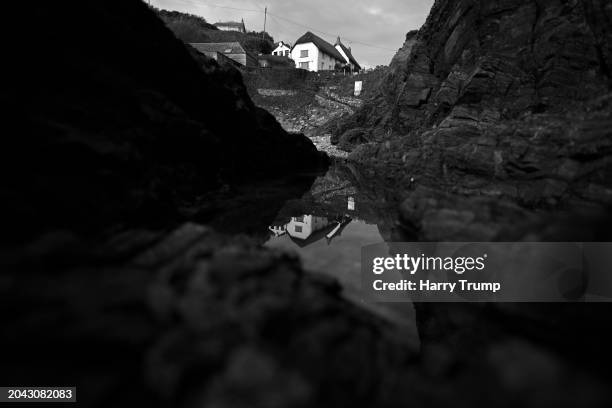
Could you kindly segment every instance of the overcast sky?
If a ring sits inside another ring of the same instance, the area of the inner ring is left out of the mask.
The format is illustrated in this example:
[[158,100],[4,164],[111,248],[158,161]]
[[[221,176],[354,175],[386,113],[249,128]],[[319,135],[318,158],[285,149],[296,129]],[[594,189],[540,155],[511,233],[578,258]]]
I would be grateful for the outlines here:
[[239,21],[243,17],[248,31],[262,31],[264,22],[264,7],[268,6],[268,16],[266,30],[278,41],[282,40],[292,43],[308,30],[312,31],[333,44],[337,36],[341,37],[346,46],[351,46],[355,57],[362,66],[369,67],[388,64],[395,53],[401,46],[408,31],[421,28],[435,0],[262,0],[151,0],[151,4],[159,8],[182,11],[202,16],[210,23],[231,20]]

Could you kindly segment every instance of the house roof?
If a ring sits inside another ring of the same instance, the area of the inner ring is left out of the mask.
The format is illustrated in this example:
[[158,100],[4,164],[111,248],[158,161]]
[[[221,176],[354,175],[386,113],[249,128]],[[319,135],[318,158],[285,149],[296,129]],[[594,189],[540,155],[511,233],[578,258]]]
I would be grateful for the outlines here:
[[276,43],[275,42],[274,48],[275,46],[275,49],[282,45],[287,46],[285,47],[291,48],[291,44],[283,41],[281,41]]
[[340,40],[340,38],[339,37],[336,43],[336,46],[340,46],[343,51],[347,56],[352,64],[359,70],[361,70],[361,67],[356,60],[352,54],[350,49],[345,46]]
[[190,43],[191,46],[202,53],[207,52],[218,52],[224,54],[242,54],[246,52],[239,42],[228,42],[224,43]]
[[235,22],[229,21],[227,22],[219,22],[212,24],[215,26],[225,26],[229,27],[242,28],[244,27],[244,23],[242,22]]
[[271,65],[269,66],[287,67],[291,67],[295,68],[295,65],[292,60],[291,61],[288,57],[269,55],[261,55],[257,57],[259,61],[266,61]]
[[322,52],[340,61],[344,61],[344,58],[338,51],[335,47],[326,41],[309,31],[297,40],[294,46],[301,44],[312,43]]

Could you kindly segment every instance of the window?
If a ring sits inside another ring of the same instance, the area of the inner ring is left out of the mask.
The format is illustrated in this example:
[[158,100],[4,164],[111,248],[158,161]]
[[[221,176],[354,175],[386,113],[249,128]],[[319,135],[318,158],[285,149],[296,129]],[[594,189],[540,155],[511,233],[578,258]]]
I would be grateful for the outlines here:
[[303,230],[302,226],[295,226],[295,232],[298,233],[302,233],[303,231]]
[[307,62],[301,62],[300,64],[300,68],[303,69],[304,69],[308,70],[309,68],[309,63]]
[[309,54],[308,50],[301,50],[300,55],[301,58],[305,58],[309,56]]
[[289,54],[289,51],[287,51],[289,50],[285,51],[285,56],[287,56],[288,58]]

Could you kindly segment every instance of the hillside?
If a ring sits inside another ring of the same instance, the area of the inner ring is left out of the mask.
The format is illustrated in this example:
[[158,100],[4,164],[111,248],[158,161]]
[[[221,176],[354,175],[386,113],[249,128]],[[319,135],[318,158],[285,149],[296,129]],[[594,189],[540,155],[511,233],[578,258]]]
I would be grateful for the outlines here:
[[[353,114],[362,103],[375,95],[381,80],[387,71],[386,67],[354,75],[344,75],[340,73],[316,73],[298,69],[293,70],[267,69],[242,73],[248,91],[255,104],[273,114],[285,130],[304,134],[314,141],[318,148],[335,157],[346,157],[347,153],[336,148],[330,144],[330,136],[348,115]],[[362,92],[358,97],[354,97],[355,81],[362,81]]]
[[208,37],[204,33],[208,31],[219,31],[214,25],[210,24],[202,17],[191,14],[178,12],[179,11],[171,11],[152,7],[152,8],[167,26],[178,38],[187,43],[198,42],[204,42],[208,41]]
[[202,17],[175,11],[162,10],[153,8],[166,25],[175,35],[179,39],[186,43],[209,42],[239,42],[249,51],[256,55],[260,54],[269,54],[273,51],[274,39],[267,33],[250,31],[245,34],[239,32],[223,31],[219,30],[213,25],[209,23]]

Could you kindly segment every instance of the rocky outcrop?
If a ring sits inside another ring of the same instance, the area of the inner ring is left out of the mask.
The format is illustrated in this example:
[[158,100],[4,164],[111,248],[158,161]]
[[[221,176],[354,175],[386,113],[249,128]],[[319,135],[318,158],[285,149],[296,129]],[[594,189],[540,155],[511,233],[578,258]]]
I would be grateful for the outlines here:
[[[395,182],[400,199],[400,224],[413,241],[609,241],[612,223],[610,216],[610,151],[612,111],[610,88],[610,45],[612,41],[612,3],[598,0],[507,0],[501,1],[437,0],[425,25],[400,51],[378,96],[338,127],[337,139],[354,140],[350,160],[368,170]],[[510,304],[493,303],[485,305],[461,304],[415,304],[421,343],[420,355],[425,375],[440,382],[435,394],[449,396],[444,404],[462,405],[450,384],[474,384],[483,399],[474,405],[499,404],[538,406],[585,404],[602,405],[589,397],[608,393],[602,390],[584,393],[566,388],[579,386],[581,374],[572,380],[574,369],[588,371],[592,377],[581,385],[596,388],[610,379],[604,368],[611,362],[606,339],[600,342],[594,334],[610,312],[608,305]]]
[[609,315],[603,305],[572,305],[561,315],[559,311],[541,327],[547,306],[528,309],[523,305],[478,306],[462,304],[416,305],[422,346],[413,343],[411,332],[393,320],[372,314],[343,298],[337,281],[321,275],[304,272],[294,256],[255,247],[246,240],[221,236],[202,226],[188,224],[167,233],[133,229],[96,244],[68,231],[47,235],[2,259],[3,273],[0,288],[0,314],[4,327],[2,363],[0,381],[17,384],[75,384],[80,405],[126,407],[137,405],[189,407],[292,407],[365,405],[387,407],[404,406],[408,400],[417,405],[472,407],[481,404],[505,407],[524,406],[597,407],[610,405],[608,335],[590,335],[602,322],[596,318]]
[[[483,2],[472,0],[436,1],[426,23],[416,35],[409,33],[406,43],[392,62],[393,71],[387,79],[384,89],[370,108],[379,114],[369,118],[376,133],[391,131],[403,134],[442,123],[455,106],[478,105],[497,112],[501,120],[515,118],[527,112],[539,113],[553,109],[565,111],[609,89],[610,80],[609,39],[611,35],[609,25],[610,5],[603,1],[520,0]],[[391,115],[383,120],[387,111]]]
[[186,49],[142,1],[130,1],[42,3],[10,6],[10,15],[28,15],[29,27],[18,42],[9,43],[5,56],[10,62],[2,97],[2,110],[5,127],[13,129],[11,136],[6,138],[1,155],[4,188],[0,198],[10,209],[3,224],[10,232],[4,236],[11,240],[45,228],[72,227],[93,231],[106,227],[111,220],[156,222],[172,213],[176,201],[225,184],[313,167],[324,161],[311,142],[302,136],[286,134],[271,115],[253,105],[237,71],[220,67],[213,62]]
[[189,223],[166,235],[137,229],[116,236],[101,245],[85,244],[80,237],[70,233],[42,238],[4,262],[0,314],[5,325],[2,346],[11,352],[3,356],[1,380],[16,384],[53,383],[77,385],[79,403],[85,406],[110,405],[123,408],[134,405],[192,407],[206,406],[269,407],[346,406],[363,402],[382,407],[397,396],[387,390],[399,389],[397,379],[417,350],[407,342],[403,329],[342,299],[340,286],[329,277],[304,273],[296,257],[256,248],[245,240],[222,237],[204,227]]
[[[338,128],[338,139],[353,147],[352,159],[396,179],[407,194],[419,185],[431,186],[462,197],[482,197],[517,204],[525,209],[581,209],[604,208],[612,203],[609,183],[612,111],[610,44],[612,40],[612,4],[597,0],[521,0],[501,1],[450,0],[436,2],[426,23],[415,37],[409,35],[406,44],[394,60],[392,69],[379,95]],[[500,238],[497,234],[483,232],[482,239]]]

